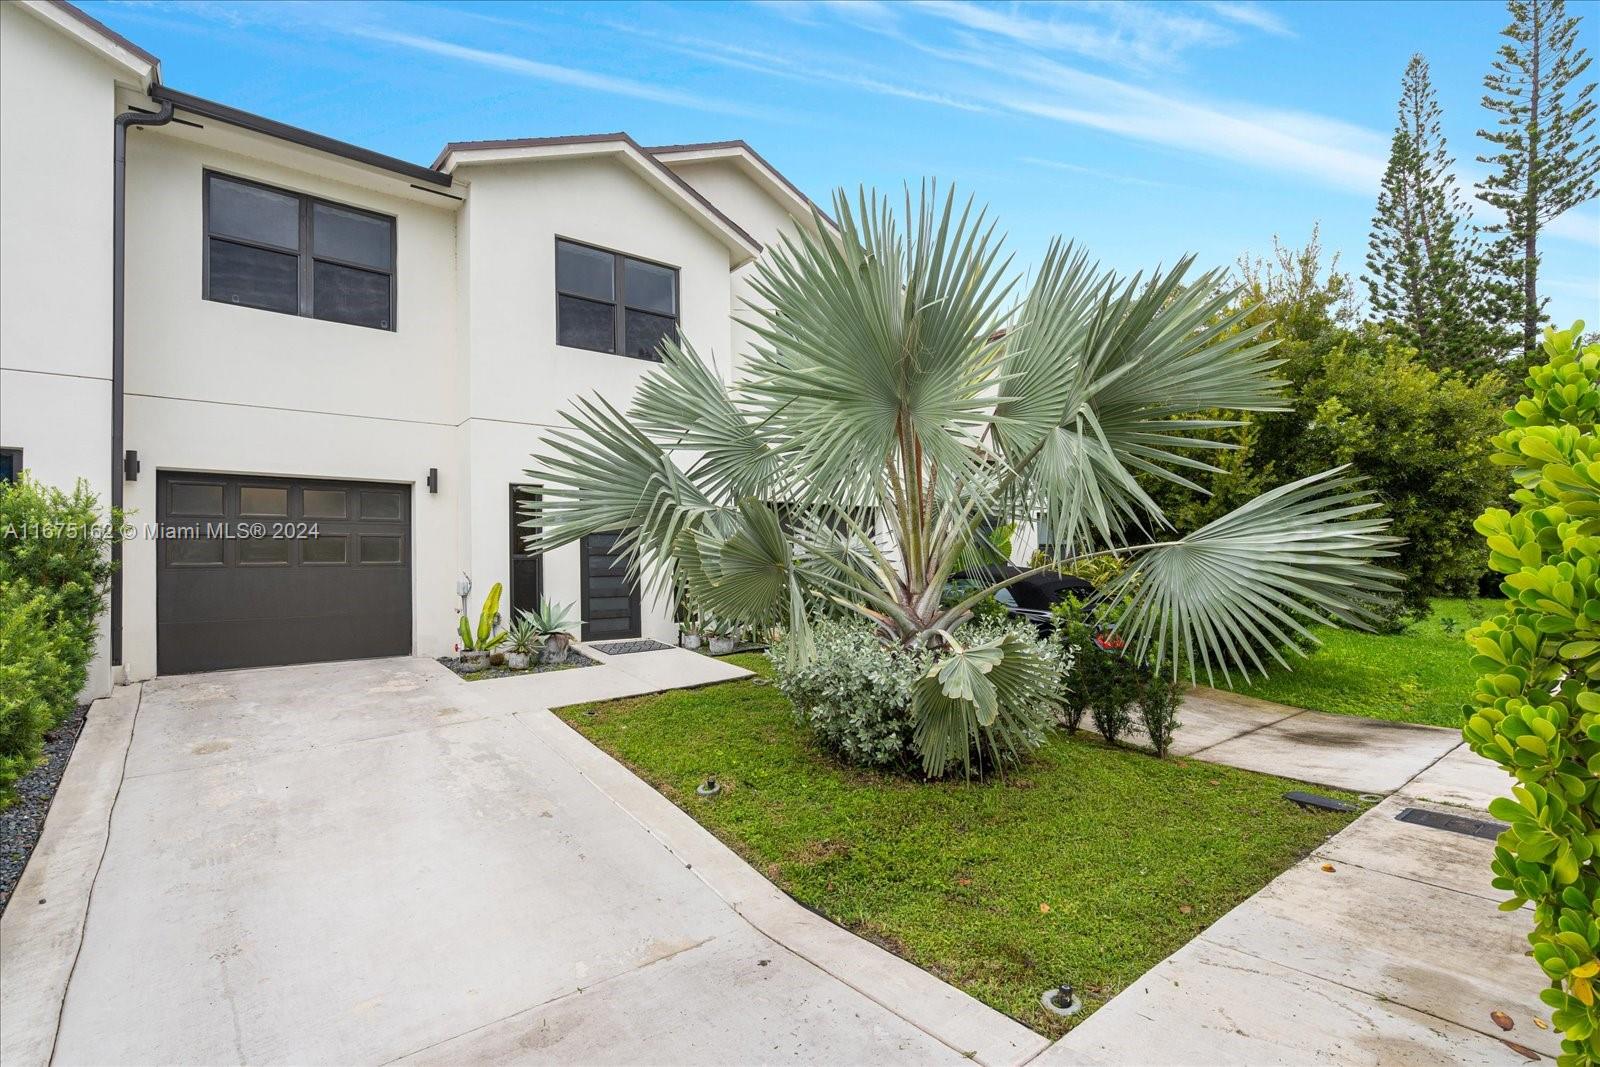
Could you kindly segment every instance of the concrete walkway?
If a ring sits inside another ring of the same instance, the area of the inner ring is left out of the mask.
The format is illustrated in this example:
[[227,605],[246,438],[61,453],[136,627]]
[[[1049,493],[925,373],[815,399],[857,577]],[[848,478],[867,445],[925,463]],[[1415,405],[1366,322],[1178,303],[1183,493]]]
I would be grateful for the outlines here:
[[548,713],[547,707],[715,681],[745,672],[692,653],[671,650],[608,658],[601,667],[468,684],[428,659],[385,660],[174,677],[122,689],[94,708],[33,859],[0,926],[0,1059],[7,1064],[506,1062],[615,1063],[1023,1063],[1047,1046],[1044,1039],[917,968],[819,919],[776,891],[708,833]]
[[[1485,820],[1488,800],[1509,790],[1509,778],[1459,744],[1317,850],[1136,981],[1036,1061],[1041,1067],[1072,1064],[1435,1064],[1518,1064],[1559,1054],[1559,1036],[1534,1021],[1548,1022],[1548,1009],[1537,999],[1545,977],[1526,954],[1530,915],[1497,911],[1502,895],[1489,885],[1493,841],[1395,819],[1405,809],[1421,809]],[[1504,1011],[1514,1028],[1504,1032],[1490,1016]]]
[[[1171,754],[1360,793],[1383,794],[1395,792],[1461,744],[1460,730],[1309,711],[1202,686],[1190,688],[1178,713],[1181,725],[1172,742]],[[1137,727],[1129,732],[1128,744],[1145,744],[1147,736]]]

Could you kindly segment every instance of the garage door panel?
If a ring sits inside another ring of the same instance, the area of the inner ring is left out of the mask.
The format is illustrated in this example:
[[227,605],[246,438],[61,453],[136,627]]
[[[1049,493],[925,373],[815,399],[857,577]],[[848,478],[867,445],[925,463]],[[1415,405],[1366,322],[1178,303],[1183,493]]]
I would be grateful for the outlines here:
[[[158,556],[158,670],[170,673],[406,654],[411,651],[410,494],[407,486],[164,473],[157,477],[162,526],[222,523],[228,528],[224,537],[164,541]],[[287,523],[316,527],[316,536],[255,539],[237,537],[255,523]]]

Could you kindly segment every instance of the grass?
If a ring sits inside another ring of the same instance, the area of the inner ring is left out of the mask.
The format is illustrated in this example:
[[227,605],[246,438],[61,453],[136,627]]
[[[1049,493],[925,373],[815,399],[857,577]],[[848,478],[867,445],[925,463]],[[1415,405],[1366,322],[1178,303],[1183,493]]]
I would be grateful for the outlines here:
[[1468,663],[1472,654],[1464,640],[1465,631],[1500,608],[1499,600],[1436,599],[1430,616],[1397,635],[1380,635],[1349,630],[1315,629],[1324,644],[1306,659],[1291,657],[1292,670],[1279,669],[1263,680],[1229,686],[1233,691],[1297,707],[1396,721],[1454,727],[1461,724],[1461,707],[1468,702],[1477,676]]
[[[1306,813],[1280,798],[1294,783],[1234,769],[1113,749],[1087,736],[1059,737],[1003,782],[927,784],[843,768],[814,746],[781,693],[761,679],[557,710],[557,714],[674,801],[797,900],[934,973],[1049,1037],[1064,1033],[1070,1022],[1044,1012],[1037,1000],[1043,990],[1070,979],[1094,1009],[1340,828],[1350,816]],[[694,796],[695,785],[715,774],[725,792],[709,800]],[[727,660],[767,674],[765,657],[747,653]]]

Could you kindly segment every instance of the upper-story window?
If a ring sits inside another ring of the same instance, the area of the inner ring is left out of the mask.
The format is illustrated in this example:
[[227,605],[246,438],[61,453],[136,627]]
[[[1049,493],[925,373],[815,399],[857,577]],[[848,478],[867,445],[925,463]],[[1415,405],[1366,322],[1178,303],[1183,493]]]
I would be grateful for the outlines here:
[[676,335],[678,324],[678,269],[558,238],[556,246],[557,343],[564,346],[659,360],[658,346],[664,338]]
[[395,219],[387,216],[219,174],[205,174],[205,299],[381,329],[395,329]]

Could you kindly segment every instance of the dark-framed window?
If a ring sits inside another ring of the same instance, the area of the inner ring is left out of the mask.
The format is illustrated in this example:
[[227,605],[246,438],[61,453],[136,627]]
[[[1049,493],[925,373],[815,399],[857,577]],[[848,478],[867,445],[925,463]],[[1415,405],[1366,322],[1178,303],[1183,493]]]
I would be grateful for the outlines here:
[[524,509],[539,500],[538,485],[513,483],[510,487],[510,612],[507,617],[515,620],[517,612],[536,610],[542,595],[542,556],[528,551],[525,538],[538,530],[521,525],[529,518]]
[[214,301],[392,331],[396,321],[396,221],[394,217],[208,170],[204,175],[203,209],[205,234],[203,297]]
[[679,321],[679,273],[677,268],[563,238],[556,238],[557,344],[564,346],[660,361],[658,347],[663,339],[676,335]]
[[23,455],[21,449],[9,448],[0,448],[0,482],[13,483],[17,481],[23,469]]

